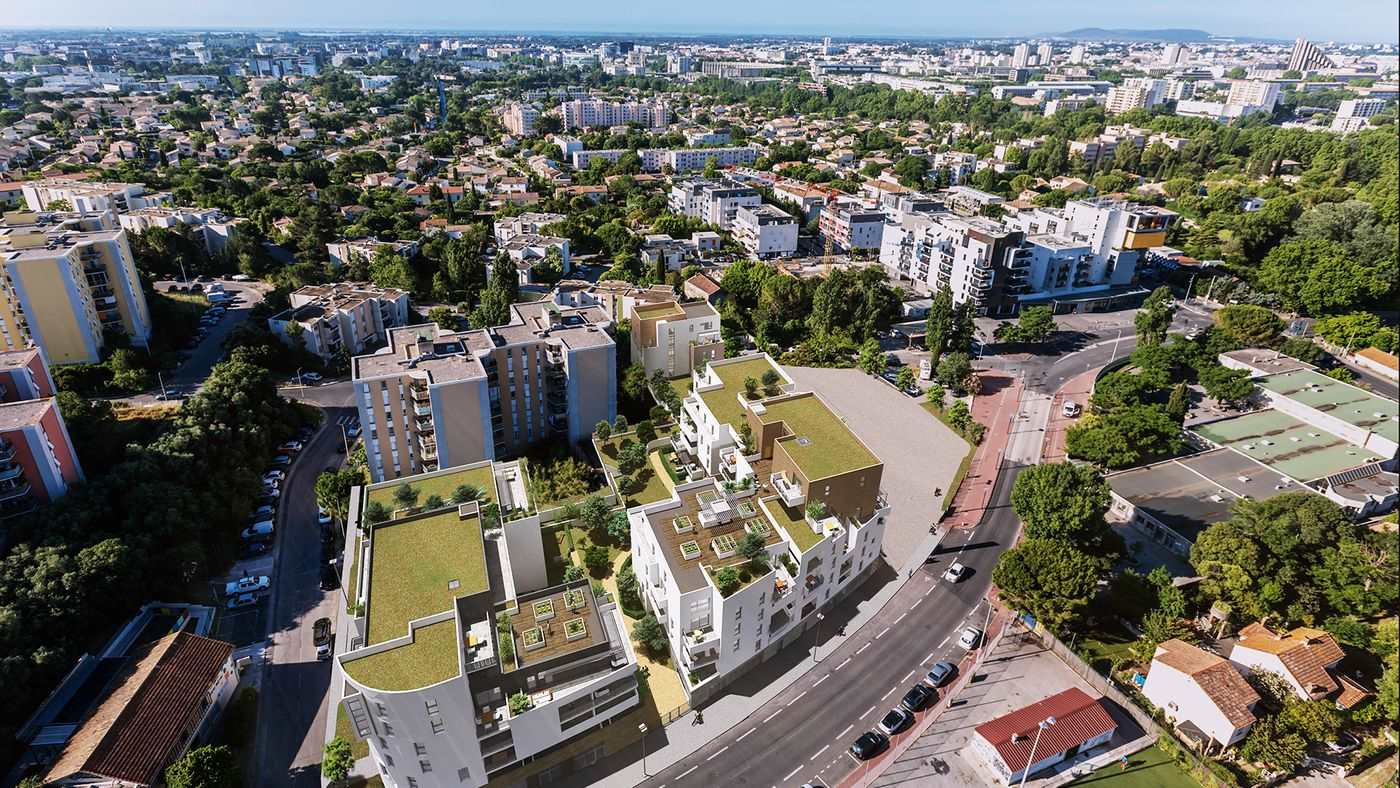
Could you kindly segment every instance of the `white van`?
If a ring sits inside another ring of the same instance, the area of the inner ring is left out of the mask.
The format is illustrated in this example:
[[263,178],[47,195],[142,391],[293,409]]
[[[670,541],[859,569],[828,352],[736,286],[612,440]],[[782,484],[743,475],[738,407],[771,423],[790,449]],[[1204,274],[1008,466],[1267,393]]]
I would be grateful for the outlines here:
[[1071,400],[1065,400],[1062,406],[1062,415],[1066,418],[1074,418],[1080,415],[1081,409],[1079,404]]
[[921,380],[927,381],[932,379],[932,368],[931,359],[921,359],[919,365],[919,375]]
[[273,537],[275,527],[273,521],[269,520],[265,520],[254,523],[242,531],[241,538],[245,540],[264,540]]

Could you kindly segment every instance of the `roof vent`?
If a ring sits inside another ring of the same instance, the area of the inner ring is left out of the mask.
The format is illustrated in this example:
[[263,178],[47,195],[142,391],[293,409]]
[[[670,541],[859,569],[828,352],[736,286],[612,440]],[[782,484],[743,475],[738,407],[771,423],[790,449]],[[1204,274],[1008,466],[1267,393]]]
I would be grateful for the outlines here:
[[810,439],[804,436],[801,436],[796,439],[799,446],[809,446],[811,443]]
[[1247,483],[1251,481],[1250,477],[1245,475],[1237,476],[1237,480],[1243,483]]
[[460,582],[457,578],[449,581],[447,585],[450,590],[457,590],[460,586]]

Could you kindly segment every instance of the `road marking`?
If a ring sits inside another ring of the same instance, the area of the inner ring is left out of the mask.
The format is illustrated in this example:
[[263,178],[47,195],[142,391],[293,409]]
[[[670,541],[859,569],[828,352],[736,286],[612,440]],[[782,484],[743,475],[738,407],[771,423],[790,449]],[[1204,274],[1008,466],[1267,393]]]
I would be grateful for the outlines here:
[[844,729],[839,733],[838,733],[836,738],[841,738],[845,736],[854,727],[852,723]]
[[810,758],[809,757],[809,762],[816,760],[819,757],[828,749],[829,749],[830,745],[825,745],[819,750]]
[[901,681],[903,681],[907,680],[913,676],[914,676],[916,672],[915,670],[911,670]]
[[855,653],[855,655],[858,655],[870,646],[870,642],[868,641],[858,649]]
[[862,719],[870,714],[875,711],[877,705],[873,705],[863,713],[860,717]]
[[781,713],[782,709],[779,709],[764,719],[764,724],[770,721]]
[[717,757],[723,754],[729,748],[727,744],[719,750],[709,756],[705,757],[707,761],[712,760]]
[[880,633],[876,635],[874,639],[878,639],[888,632],[890,629],[890,627],[887,627],[880,632]]
[[737,736],[736,742],[741,741],[756,730],[756,727],[750,729],[746,732],[738,737]]
[[688,775],[698,769],[698,765],[696,765],[687,770],[681,774],[677,778],[678,780],[683,779]]
[[792,705],[800,701],[807,693],[806,689],[804,691],[795,697],[790,701],[788,705]]
[[800,764],[799,766],[795,768],[783,778],[784,783],[785,782],[790,779],[799,772],[802,767]]
[[853,657],[847,657],[843,662],[836,666],[833,670],[839,670],[851,661]]
[[824,675],[813,683],[813,687],[818,685],[830,677],[830,673]]
[[918,607],[920,603],[924,600],[921,598],[917,600],[911,605],[911,610]]
[[[941,649],[944,647],[950,638],[950,636],[946,636],[940,643],[937,648]],[[930,654],[930,659],[932,658],[933,654]]]
[[887,698],[899,687],[891,687],[881,698],[882,701]]
[[897,624],[905,618],[907,614],[907,611],[896,618],[893,623]]
[[[927,663],[933,661],[934,655],[935,657],[935,652],[930,652],[930,654],[926,656],[923,662]],[[946,643],[946,638],[945,641]]]

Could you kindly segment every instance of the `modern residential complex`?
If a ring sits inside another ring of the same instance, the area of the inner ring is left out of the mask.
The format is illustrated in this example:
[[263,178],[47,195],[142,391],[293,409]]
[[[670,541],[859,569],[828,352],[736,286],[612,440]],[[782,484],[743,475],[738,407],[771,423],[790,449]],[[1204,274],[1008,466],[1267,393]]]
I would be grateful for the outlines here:
[[504,108],[501,115],[503,124],[509,132],[515,135],[524,137],[534,135],[535,125],[540,116],[539,110],[527,103],[511,103]]
[[0,224],[0,263],[5,277],[0,292],[0,349],[21,349],[32,343],[41,347],[50,363],[99,363],[108,332],[126,335],[133,345],[145,346],[151,333],[151,320],[125,230],[119,228],[111,211],[85,215],[14,212],[6,214]]
[[[710,695],[752,665],[772,657],[815,621],[815,614],[857,586],[878,560],[888,508],[880,488],[883,464],[814,393],[797,391],[790,377],[765,354],[713,361],[692,373],[692,391],[684,400],[680,431],[673,436],[673,446],[689,480],[677,484],[671,499],[629,509],[633,563],[644,604],[664,624],[683,686],[694,703]],[[763,542],[758,560],[739,553],[739,544],[749,537]]]
[[649,376],[661,369],[667,378],[689,375],[696,369],[703,369],[706,363],[724,357],[724,344],[720,334],[720,314],[706,301],[634,301],[629,312],[631,331],[631,358],[634,363],[642,363]]
[[776,206],[764,205],[740,207],[736,213],[732,228],[735,239],[753,258],[764,259],[790,256],[796,251],[799,227],[796,219]]
[[756,189],[731,180],[713,181],[697,178],[674,182],[669,193],[668,206],[672,212],[696,218],[727,231],[732,228],[741,208],[756,208],[762,204],[761,197]]
[[144,183],[109,183],[62,176],[24,182],[23,190],[26,203],[29,211],[47,211],[52,202],[66,202],[69,210],[80,214],[101,213],[108,211],[119,214],[138,209],[163,206],[170,203],[170,195],[166,193],[147,193]]
[[[540,515],[530,501],[524,464],[483,462],[355,489],[351,522],[361,523],[349,589],[356,607],[348,649],[337,657],[345,687],[341,702],[356,737],[367,741],[376,769],[387,784],[409,788],[483,786],[497,772],[604,724],[639,704],[636,661],[620,611],[606,596],[595,596],[587,579],[564,583],[547,561]],[[429,507],[428,496],[450,501],[462,486],[473,489],[476,500]],[[394,494],[405,483],[419,493],[418,505],[403,509]],[[394,511],[382,522],[365,519],[365,512],[378,505]]]
[[669,123],[670,111],[666,103],[661,100],[617,102],[594,99],[575,99],[560,104],[559,112],[564,129],[607,127],[636,123],[645,128],[664,128]]
[[830,203],[824,207],[819,215],[819,232],[823,239],[830,241],[834,249],[841,251],[878,250],[881,245],[886,217],[884,212],[847,203]]
[[173,228],[184,226],[190,228],[191,235],[201,240],[207,253],[213,257],[222,253],[228,241],[237,231],[238,226],[247,220],[229,216],[217,209],[153,207],[144,207],[118,214],[117,218],[122,228],[133,234],[138,234],[152,227]]
[[372,480],[379,481],[511,455],[548,438],[576,443],[585,440],[599,420],[611,420],[616,412],[616,347],[609,332],[613,321],[599,306],[567,306],[553,299],[512,305],[510,324],[460,332],[446,332],[432,323],[389,330],[388,345],[374,354],[353,358],[352,375]]
[[409,293],[400,290],[379,287],[365,283],[336,283],[325,285],[307,285],[289,294],[290,308],[267,319],[272,333],[291,347],[299,347],[328,361],[342,354],[349,356],[365,353],[385,344],[388,329],[407,324],[409,317]]

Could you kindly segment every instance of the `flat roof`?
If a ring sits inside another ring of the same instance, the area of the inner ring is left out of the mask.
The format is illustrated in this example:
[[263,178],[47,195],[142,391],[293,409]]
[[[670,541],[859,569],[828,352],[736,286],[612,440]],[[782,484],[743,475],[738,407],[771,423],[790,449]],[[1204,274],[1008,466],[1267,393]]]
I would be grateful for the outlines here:
[[[748,522],[757,520],[768,526],[768,521],[755,496],[739,499],[733,504],[734,513],[731,521],[704,528],[700,516],[702,507],[701,496],[723,497],[723,493],[712,484],[681,493],[678,505],[644,515],[657,537],[661,552],[681,593],[686,593],[704,588],[708,584],[703,567],[718,568],[746,563],[746,559],[740,554],[720,559],[713,549],[712,541],[728,534],[737,541],[744,537]],[[770,527],[764,537],[766,545],[771,546],[783,541],[777,530]],[[698,549],[695,558],[687,560],[682,553],[680,545],[693,542]],[[682,520],[682,527],[689,526],[689,531],[677,531],[677,520]]]
[[1354,426],[1366,429],[1394,442],[1400,442],[1400,404],[1357,387],[1334,379],[1310,369],[1266,376],[1256,381],[1258,385],[1268,391],[1292,399]]
[[676,301],[664,301],[653,303],[638,303],[633,305],[633,311],[640,320],[683,317],[685,312]]
[[1255,500],[1265,500],[1285,493],[1302,491],[1306,488],[1247,456],[1226,447],[1107,475],[1106,481],[1114,492],[1188,540],[1194,541],[1198,534],[1210,525],[1228,518],[1234,502],[1245,496]]
[[0,432],[6,432],[15,430],[38,423],[41,419],[54,404],[55,400],[51,398],[44,399],[25,400],[6,403],[0,403]]
[[[590,584],[586,579],[567,586],[557,586],[545,592],[517,600],[518,608],[513,614],[504,605],[496,608],[507,613],[514,645],[515,665],[501,664],[502,673],[533,667],[541,663],[610,641],[598,613]],[[538,646],[526,647],[526,632],[538,628]]]
[[453,493],[459,486],[468,485],[482,490],[487,502],[498,503],[498,493],[495,486],[494,466],[489,462],[454,468],[387,481],[370,485],[367,489],[368,501],[381,503],[392,510],[394,506],[394,493],[400,486],[407,484],[419,492],[418,505],[424,504],[428,498],[434,495],[440,496],[445,502],[450,502]]
[[1257,348],[1249,348],[1222,353],[1221,355],[1238,363],[1246,364],[1258,374],[1268,374],[1285,373],[1299,370],[1312,369],[1311,365],[1277,351]]
[[743,392],[745,379],[751,377],[761,382],[762,375],[768,370],[781,371],[767,356],[760,355],[752,358],[718,364],[710,363],[709,368],[723,384],[722,388],[717,388],[699,393],[699,395],[711,413],[719,422],[731,425],[737,430],[741,424],[746,424],[745,411],[736,398]]
[[804,509],[787,507],[778,496],[762,499],[761,503],[771,519],[781,526],[792,539],[800,552],[804,553],[820,542],[824,537],[813,530],[806,520]]
[[1230,447],[1280,472],[1300,481],[1313,481],[1362,464],[1380,460],[1380,456],[1320,428],[1306,424],[1278,410],[1268,409],[1210,423],[1195,425],[1190,430],[1217,445]]
[[880,460],[828,406],[815,393],[805,392],[762,402],[764,412],[758,417],[765,425],[782,421],[791,433],[777,441],[803,472],[809,482],[880,464]]
[[456,505],[377,525],[371,530],[370,573],[366,629],[366,646],[408,635],[409,622],[453,609],[456,598],[489,591],[481,521],[475,514],[463,517]]
[[415,629],[413,643],[392,648],[374,654],[343,662],[343,668],[352,679],[363,685],[387,691],[402,691],[426,687],[457,676],[460,670],[456,617]]

